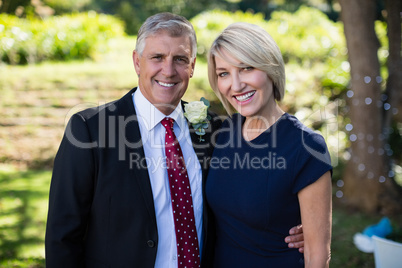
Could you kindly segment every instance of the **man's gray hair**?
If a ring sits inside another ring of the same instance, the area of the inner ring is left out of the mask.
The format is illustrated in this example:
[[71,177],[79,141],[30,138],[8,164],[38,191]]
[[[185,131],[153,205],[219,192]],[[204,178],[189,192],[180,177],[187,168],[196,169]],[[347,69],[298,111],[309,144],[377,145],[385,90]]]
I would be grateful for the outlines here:
[[161,32],[165,32],[172,37],[181,37],[186,35],[190,38],[191,48],[191,55],[193,59],[196,57],[197,49],[197,43],[195,31],[191,23],[187,19],[182,16],[174,14],[167,12],[163,12],[154,15],[148,18],[139,29],[136,44],[136,50],[141,56],[145,46],[145,42],[148,37],[157,34]]

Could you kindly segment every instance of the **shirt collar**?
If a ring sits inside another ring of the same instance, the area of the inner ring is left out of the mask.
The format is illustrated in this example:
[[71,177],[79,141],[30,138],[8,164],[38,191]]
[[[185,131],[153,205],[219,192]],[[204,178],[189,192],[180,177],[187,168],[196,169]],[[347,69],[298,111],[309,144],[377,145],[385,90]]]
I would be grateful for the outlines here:
[[177,125],[179,126],[180,130],[184,129],[187,125],[184,116],[181,101],[170,115],[166,115],[161,112],[151,103],[145,97],[142,93],[140,88],[138,87],[136,91],[133,94],[133,101],[136,108],[137,116],[142,118],[144,125],[149,132],[162,120],[166,117],[170,117],[174,119]]

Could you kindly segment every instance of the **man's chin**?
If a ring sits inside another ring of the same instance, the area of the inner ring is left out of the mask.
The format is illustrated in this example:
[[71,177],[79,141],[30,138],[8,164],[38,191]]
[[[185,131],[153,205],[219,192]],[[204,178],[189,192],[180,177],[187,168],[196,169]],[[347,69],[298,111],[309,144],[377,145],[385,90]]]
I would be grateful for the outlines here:
[[180,101],[181,100],[174,100],[164,99],[166,100],[161,100],[153,104],[157,109],[166,115],[171,114],[176,108]]

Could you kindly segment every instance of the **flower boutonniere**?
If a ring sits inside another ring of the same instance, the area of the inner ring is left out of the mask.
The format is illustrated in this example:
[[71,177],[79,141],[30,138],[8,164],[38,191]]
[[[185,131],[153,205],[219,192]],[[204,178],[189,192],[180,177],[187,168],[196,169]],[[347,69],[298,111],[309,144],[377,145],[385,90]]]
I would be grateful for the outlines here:
[[195,101],[185,104],[184,105],[184,111],[185,109],[184,115],[188,120],[191,124],[192,127],[196,130],[196,134],[200,136],[198,141],[203,141],[205,140],[201,137],[206,134],[205,128],[206,130],[208,127],[209,119],[210,119],[207,113],[207,111],[210,106],[210,105],[209,101],[202,97],[200,101]]

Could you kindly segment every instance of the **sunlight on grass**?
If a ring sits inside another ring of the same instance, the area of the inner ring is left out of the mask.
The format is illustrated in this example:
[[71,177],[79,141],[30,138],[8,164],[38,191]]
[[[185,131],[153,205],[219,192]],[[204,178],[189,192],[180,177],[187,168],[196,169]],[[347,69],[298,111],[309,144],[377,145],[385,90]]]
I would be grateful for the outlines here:
[[18,268],[22,267],[33,268],[40,268],[45,267],[45,263],[44,259],[36,258],[30,258],[26,259],[22,259],[8,260],[0,261],[0,267],[5,268]]
[[45,256],[45,252],[44,245],[43,243],[40,247],[36,244],[29,244],[27,245],[21,245],[20,249],[20,253],[18,256],[18,258],[26,258],[37,257],[44,258]]
[[0,245],[0,258],[7,258],[5,259],[36,257],[44,258],[44,244],[45,226],[47,211],[48,194],[51,175],[51,171],[19,171],[10,166],[2,165],[0,169],[0,239],[2,242]]

